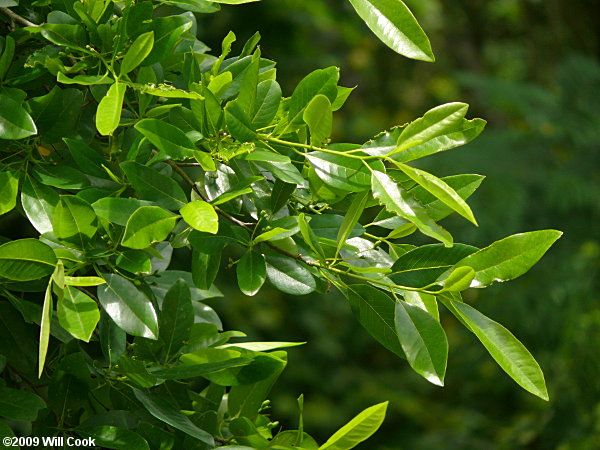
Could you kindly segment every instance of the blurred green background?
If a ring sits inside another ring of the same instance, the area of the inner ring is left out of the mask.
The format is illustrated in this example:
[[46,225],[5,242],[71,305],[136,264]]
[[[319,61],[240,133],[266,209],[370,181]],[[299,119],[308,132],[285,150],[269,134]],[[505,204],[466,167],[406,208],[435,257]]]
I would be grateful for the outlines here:
[[381,430],[360,449],[600,449],[600,310],[599,306],[600,216],[600,2],[596,0],[406,0],[430,37],[438,61],[434,65],[402,59],[378,41],[343,0],[266,0],[240,7],[224,7],[221,13],[199,17],[199,37],[215,50],[231,28],[242,43],[256,31],[261,31],[263,55],[278,62],[279,80],[287,96],[305,73],[334,64],[342,69],[342,85],[358,87],[335,119],[335,140],[363,142],[384,129],[413,120],[434,106],[454,100],[471,103],[470,116],[488,119],[488,128],[473,144],[427,159],[421,165],[436,174],[479,173],[488,178],[470,201],[480,224],[480,229],[456,218],[445,220],[458,241],[482,246],[513,233],[551,227],[565,231],[564,237],[531,272],[519,280],[482,291],[469,291],[465,297],[487,315],[508,327],[534,353],[546,375],[552,401],[546,403],[527,394],[504,375],[474,338],[447,316],[442,318],[450,339],[450,356],[446,388],[436,388],[414,374],[406,364],[374,342],[352,317],[346,302],[336,293],[295,298],[265,289],[254,298],[244,297],[232,284],[233,270],[224,271],[219,284],[226,296],[214,303],[228,329],[241,329],[254,339],[307,341],[308,345],[290,350],[290,363],[271,395],[273,416],[288,428],[297,424],[296,396],[305,393],[305,429],[321,441],[360,410],[375,403],[390,400],[388,416]]

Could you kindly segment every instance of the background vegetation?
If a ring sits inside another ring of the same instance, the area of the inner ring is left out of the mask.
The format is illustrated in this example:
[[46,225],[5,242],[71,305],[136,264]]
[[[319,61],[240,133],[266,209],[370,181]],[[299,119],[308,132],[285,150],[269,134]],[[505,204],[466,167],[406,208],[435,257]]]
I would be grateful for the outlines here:
[[364,446],[373,449],[530,448],[595,449],[600,439],[600,354],[600,315],[598,291],[600,252],[600,169],[600,4],[592,0],[567,1],[507,0],[418,0],[407,1],[429,34],[438,59],[435,65],[401,59],[371,35],[349,5],[333,0],[277,0],[236,7],[224,7],[221,13],[198,23],[202,39],[215,49],[229,29],[235,29],[242,40],[260,29],[264,55],[278,61],[279,77],[286,96],[306,72],[333,64],[342,67],[341,85],[358,85],[334,124],[337,135],[356,141],[366,140],[381,129],[411,120],[437,104],[459,100],[471,104],[472,115],[488,119],[488,127],[478,139],[460,151],[432,158],[422,167],[441,175],[466,172],[486,174],[487,179],[470,201],[482,227],[474,230],[458,221],[446,223],[458,240],[482,244],[514,232],[544,228],[564,229],[566,235],[527,276],[510,284],[471,293],[481,311],[507,325],[529,347],[546,373],[551,399],[548,404],[514,388],[508,377],[497,371],[491,358],[460,327],[448,328],[451,351],[446,387],[438,388],[425,383],[405,365],[371,339],[353,320],[344,300],[334,294],[295,298],[273,291],[248,299],[232,288],[216,306],[230,328],[242,327],[255,338],[309,341],[310,345],[290,351],[290,365],[271,394],[274,415],[293,423],[296,414],[295,393],[305,393],[306,427],[321,439],[366,405],[390,399],[389,414],[381,430]]

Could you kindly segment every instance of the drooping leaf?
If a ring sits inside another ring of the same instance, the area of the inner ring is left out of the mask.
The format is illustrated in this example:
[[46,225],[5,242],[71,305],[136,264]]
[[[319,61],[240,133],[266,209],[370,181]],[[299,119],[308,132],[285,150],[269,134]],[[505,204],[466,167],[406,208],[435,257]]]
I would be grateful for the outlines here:
[[404,352],[409,363],[414,370],[433,384],[443,386],[448,356],[448,343],[444,330],[437,319],[419,307],[401,301],[395,304],[395,326]]
[[38,378],[41,378],[43,371],[46,359],[50,337],[50,329],[52,320],[53,308],[52,288],[53,284],[52,278],[50,279],[45,293],[40,322],[39,344],[38,357]]
[[381,344],[386,348],[397,355],[402,358],[407,358],[400,343],[400,339],[395,324],[395,302],[385,293],[375,288],[368,285],[351,285],[348,290],[348,298],[354,315],[362,326]]
[[431,62],[435,59],[428,38],[407,6],[400,0],[349,0],[356,11],[380,40],[396,52],[409,58]]
[[449,247],[452,245],[453,240],[451,235],[443,228],[434,222],[432,218],[428,216],[427,211],[411,197],[409,193],[394,182],[387,174],[375,170],[372,173],[371,183],[374,197],[389,211],[394,213],[417,226],[421,232],[442,242]]
[[267,278],[272,285],[283,292],[294,295],[305,295],[313,292],[316,288],[316,283],[310,272],[297,261],[287,256],[277,254],[267,255],[267,265],[266,270]]
[[443,302],[457,318],[461,319],[477,337],[503,370],[521,386],[526,390],[545,400],[549,400],[548,394],[542,370],[531,354],[517,338],[503,326],[493,321],[465,303],[440,296]]
[[127,223],[121,244],[126,247],[137,249],[143,249],[149,247],[152,243],[163,241],[169,234],[175,225],[177,217],[171,213],[157,206],[142,206],[132,214]]
[[214,439],[210,434],[194,425],[189,418],[180,412],[178,407],[174,406],[165,399],[155,394],[147,394],[137,389],[133,389],[134,395],[152,415],[161,421],[193,437],[210,446],[214,447]]
[[157,316],[153,306],[149,299],[141,292],[128,280],[116,274],[108,274],[104,276],[107,283],[98,288],[98,297],[101,304],[106,312],[119,327],[131,335],[154,339],[158,339],[158,325]]
[[73,336],[78,339],[88,342],[100,319],[100,314],[96,302],[83,292],[70,286],[66,286],[63,296],[59,298],[57,306],[57,314],[60,325]]
[[179,350],[185,341],[189,339],[191,328],[194,322],[194,315],[189,287],[183,280],[179,279],[168,291],[163,301],[159,320],[160,340],[164,343],[165,347],[166,359],[175,352]]
[[236,271],[239,289],[245,294],[249,296],[253,296],[260,290],[266,279],[266,265],[264,256],[257,252],[252,250],[247,251],[238,263]]
[[330,437],[323,445],[319,447],[319,450],[348,450],[353,448],[370,437],[382,424],[387,410],[388,402],[384,402],[365,409]]

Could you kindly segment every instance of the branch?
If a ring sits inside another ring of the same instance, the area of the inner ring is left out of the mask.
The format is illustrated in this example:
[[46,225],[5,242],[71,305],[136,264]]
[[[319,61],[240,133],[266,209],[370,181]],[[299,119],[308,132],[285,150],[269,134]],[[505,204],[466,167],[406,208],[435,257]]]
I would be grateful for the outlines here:
[[4,7],[0,7],[0,11],[7,16],[23,25],[30,27],[39,27],[40,25],[34,23],[15,13],[11,10],[8,8]]

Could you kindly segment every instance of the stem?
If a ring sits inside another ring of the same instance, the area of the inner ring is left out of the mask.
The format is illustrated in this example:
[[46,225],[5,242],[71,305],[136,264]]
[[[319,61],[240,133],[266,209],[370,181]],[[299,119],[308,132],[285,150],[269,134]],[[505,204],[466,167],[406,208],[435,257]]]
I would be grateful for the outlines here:
[[345,152],[322,148],[306,144],[298,143],[287,141],[272,137],[268,135],[260,135],[260,137],[268,141],[279,144],[288,146],[293,147],[303,148],[315,151],[319,151],[338,155],[343,156],[350,158],[362,160],[375,158],[377,157],[371,156],[360,156],[349,154]]
[[0,7],[0,11],[7,16],[23,25],[30,27],[39,27],[40,25],[34,23],[15,13],[11,10],[8,8],[4,7]]

